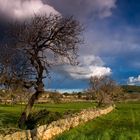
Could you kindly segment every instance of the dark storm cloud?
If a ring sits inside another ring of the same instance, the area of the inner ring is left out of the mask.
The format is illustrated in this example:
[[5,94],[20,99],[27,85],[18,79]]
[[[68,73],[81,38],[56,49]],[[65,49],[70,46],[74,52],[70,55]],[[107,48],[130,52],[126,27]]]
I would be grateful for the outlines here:
[[9,0],[0,0],[0,43],[4,43],[5,44],[9,42],[8,37],[8,36],[7,32],[9,27],[11,23],[12,22],[16,20],[21,21],[27,18],[31,18],[35,14],[48,14],[52,13],[55,14],[59,14],[53,7],[42,2],[44,1],[40,0]]
[[15,19],[20,20],[34,16],[34,14],[48,14],[52,13],[54,14],[58,14],[58,12],[51,6],[47,4],[43,3],[43,1],[41,0],[9,0],[11,1],[7,0],[0,0],[0,18],[3,20],[8,19],[10,20]]
[[1,18],[4,17],[12,18],[21,19],[32,16],[35,13],[39,13],[37,12],[44,13],[48,13],[52,12],[53,13],[57,13],[57,11],[64,15],[73,15],[80,19],[84,19],[82,20],[88,19],[91,17],[93,18],[98,17],[103,18],[108,17],[112,15],[112,8],[113,10],[116,6],[116,0],[77,0],[73,1],[69,0],[10,0],[10,3],[9,0],[0,0],[0,12]]
[[64,15],[73,15],[82,20],[86,20],[92,18],[98,17],[103,18],[108,17],[112,15],[112,11],[116,6],[116,0],[72,0],[43,0],[46,2],[50,5],[54,7],[57,10]]

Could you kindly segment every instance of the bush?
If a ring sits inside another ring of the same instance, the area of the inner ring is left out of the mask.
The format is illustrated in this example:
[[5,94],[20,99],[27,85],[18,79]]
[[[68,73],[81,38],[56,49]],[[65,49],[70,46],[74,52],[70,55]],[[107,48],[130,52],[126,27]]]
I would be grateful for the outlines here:
[[49,96],[50,99],[55,103],[60,103],[63,96],[62,95],[62,94],[55,92],[57,93],[51,93]]
[[35,112],[29,115],[28,120],[26,122],[26,129],[33,129],[38,126],[51,123],[53,121],[55,121],[61,118],[62,116],[63,115],[58,112],[51,112],[45,109],[38,112]]

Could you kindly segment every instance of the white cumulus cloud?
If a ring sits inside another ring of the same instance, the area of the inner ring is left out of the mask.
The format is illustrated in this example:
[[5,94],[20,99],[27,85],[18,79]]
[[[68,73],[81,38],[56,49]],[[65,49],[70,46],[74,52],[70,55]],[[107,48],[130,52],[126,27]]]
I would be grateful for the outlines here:
[[137,76],[139,77],[133,77],[133,76],[128,78],[128,82],[126,82],[130,85],[135,85],[140,84],[140,75]]
[[106,76],[111,74],[111,69],[109,67],[105,67],[103,62],[100,57],[97,57],[90,55],[86,56],[84,56],[78,59],[80,59],[80,65],[76,66],[66,65],[57,66],[54,68],[56,72],[64,76],[68,76],[74,79],[88,79],[92,76]]
[[95,66],[81,67],[76,66],[78,67],[73,68],[75,67],[68,68],[70,67],[66,67],[65,69],[68,73],[69,71],[69,74],[72,78],[77,79],[89,79],[92,75],[93,77],[95,76],[99,77],[101,76],[110,75],[111,73],[111,69],[109,67]]
[[51,6],[43,3],[42,0],[0,0],[0,14],[2,14],[6,16],[8,18],[18,19],[20,20],[26,18],[31,17],[35,14],[48,14],[52,13],[54,14],[58,14],[58,12]]

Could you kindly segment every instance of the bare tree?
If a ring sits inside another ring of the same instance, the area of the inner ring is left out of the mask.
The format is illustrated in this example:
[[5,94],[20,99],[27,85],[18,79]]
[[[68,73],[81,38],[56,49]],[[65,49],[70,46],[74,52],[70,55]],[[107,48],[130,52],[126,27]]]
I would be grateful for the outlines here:
[[[14,46],[6,44],[7,45],[1,44],[0,47],[0,81],[0,85],[4,92],[3,93],[3,100],[7,101],[8,99],[10,104],[11,103],[15,101],[17,99],[25,92],[26,88],[24,88],[25,84],[24,82],[29,78],[30,74],[28,73],[27,72],[27,66],[28,68],[29,64],[27,64],[27,59],[21,51],[17,50]],[[17,90],[18,92],[20,94],[17,94]]]
[[103,76],[101,77],[91,77],[90,80],[90,92],[88,92],[92,98],[93,100],[94,98],[97,102],[99,107],[100,106],[104,104],[112,104],[114,103],[114,99],[115,100],[122,95],[123,92],[120,86],[113,80],[109,77],[107,76]]
[[19,51],[15,50],[17,49],[13,47],[8,45],[1,45],[0,48],[1,49],[0,54],[0,83],[3,88],[8,89],[13,89],[18,88],[21,84],[22,86],[23,79],[27,78],[27,73],[25,77],[25,74],[27,70],[27,58],[25,58],[24,54],[23,54]]
[[40,94],[44,91],[44,85],[43,80],[49,73],[49,71],[51,67],[52,66],[58,62],[68,63],[73,65],[77,64],[75,60],[76,60],[77,54],[77,50],[80,43],[82,43],[81,32],[82,34],[82,27],[73,17],[63,18],[62,16],[54,15],[45,16],[36,16],[34,17],[30,20],[26,21],[23,23],[19,23],[17,22],[12,25],[12,30],[10,30],[10,34],[12,37],[13,41],[16,45],[18,50],[23,50],[26,55],[28,59],[31,66],[29,70],[35,74],[30,77],[35,81],[31,80],[31,87],[34,87],[35,91],[35,92],[29,100],[29,101],[26,107],[19,120],[19,127],[22,127],[23,125],[26,121],[30,112],[31,112],[32,107],[37,99],[38,99]]

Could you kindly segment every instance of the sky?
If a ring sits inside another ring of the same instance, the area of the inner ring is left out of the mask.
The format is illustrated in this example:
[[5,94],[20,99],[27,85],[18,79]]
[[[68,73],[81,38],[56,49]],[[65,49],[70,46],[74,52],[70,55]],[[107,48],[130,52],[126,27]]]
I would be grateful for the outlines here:
[[81,45],[78,52],[79,56],[78,60],[80,65],[74,67],[69,65],[54,66],[51,70],[51,80],[46,79],[45,81],[46,88],[52,89],[71,90],[85,89],[88,88],[89,82],[89,78],[92,76],[96,76],[109,75],[120,84],[140,85],[140,37],[140,1],[138,0],[9,0],[0,0],[0,41],[4,40],[3,39],[3,29],[6,23],[12,20],[17,20],[21,21],[28,17],[29,18],[36,14],[59,14],[63,16],[70,16],[72,15],[84,25],[85,29],[84,33],[85,43]]

